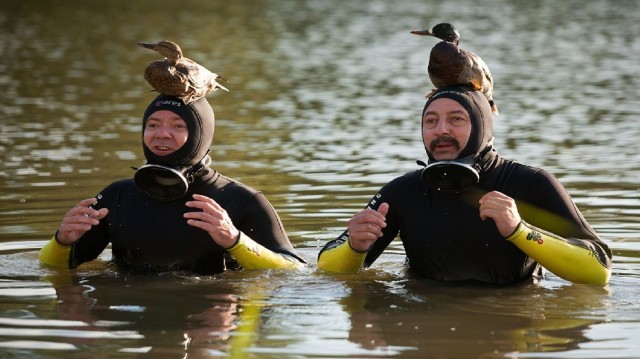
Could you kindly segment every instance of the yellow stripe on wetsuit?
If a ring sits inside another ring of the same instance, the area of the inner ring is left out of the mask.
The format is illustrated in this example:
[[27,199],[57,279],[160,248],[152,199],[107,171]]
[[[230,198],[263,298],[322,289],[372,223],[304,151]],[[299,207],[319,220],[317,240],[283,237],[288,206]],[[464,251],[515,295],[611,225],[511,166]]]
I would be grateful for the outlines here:
[[562,278],[575,283],[606,285],[610,277],[611,271],[607,260],[595,250],[586,246],[584,241],[573,241],[562,238],[534,227],[527,223],[522,221],[514,233],[507,238],[526,254],[548,270]]
[[231,247],[226,250],[233,256],[244,269],[293,269],[303,266],[300,262],[290,260],[284,256],[276,253],[259,244],[241,232],[237,242]]
[[358,252],[351,248],[351,247],[347,239],[344,242],[335,247],[324,250],[320,255],[318,259],[318,268],[325,271],[341,273],[355,273],[360,270],[366,257],[366,253]]
[[62,268],[69,268],[69,259],[71,248],[71,246],[65,246],[56,241],[55,236],[45,244],[39,253],[39,259],[41,263],[55,267]]
[[[241,233],[237,243],[226,251],[233,255],[241,266],[246,269],[293,269],[303,266],[300,262],[288,259],[284,256],[273,252],[257,243],[247,236]],[[41,263],[60,268],[69,268],[69,259],[71,246],[65,246],[56,241],[54,236],[40,251],[39,258]]]

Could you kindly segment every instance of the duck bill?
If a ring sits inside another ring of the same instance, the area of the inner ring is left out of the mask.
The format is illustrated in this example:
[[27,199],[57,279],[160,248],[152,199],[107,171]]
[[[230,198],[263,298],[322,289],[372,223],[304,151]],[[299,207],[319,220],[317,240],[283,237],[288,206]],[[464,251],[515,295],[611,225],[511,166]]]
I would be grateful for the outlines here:
[[434,36],[432,31],[430,30],[432,29],[429,29],[425,30],[416,30],[409,32],[416,35],[429,36]]
[[142,47],[150,49],[154,49],[154,44],[145,43],[141,42],[137,42],[138,45]]
[[217,82],[215,82],[214,89],[214,91],[218,89],[220,89],[228,92],[229,91],[228,89]]

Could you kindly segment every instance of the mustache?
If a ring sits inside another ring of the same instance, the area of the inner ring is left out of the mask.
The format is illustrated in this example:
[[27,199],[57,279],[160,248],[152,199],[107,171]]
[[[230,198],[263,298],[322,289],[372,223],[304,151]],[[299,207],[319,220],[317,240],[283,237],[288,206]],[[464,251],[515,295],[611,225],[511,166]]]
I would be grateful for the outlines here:
[[448,144],[453,144],[456,148],[458,151],[460,148],[459,142],[453,137],[451,136],[439,136],[429,143],[429,149],[432,153],[438,145],[443,143]]

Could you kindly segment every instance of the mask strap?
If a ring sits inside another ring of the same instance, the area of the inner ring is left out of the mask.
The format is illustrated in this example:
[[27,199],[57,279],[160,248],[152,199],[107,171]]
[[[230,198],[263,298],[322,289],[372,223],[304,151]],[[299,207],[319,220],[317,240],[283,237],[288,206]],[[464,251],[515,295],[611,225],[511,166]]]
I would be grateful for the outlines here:
[[210,148],[205,155],[198,163],[194,165],[186,171],[185,171],[184,175],[188,182],[189,183],[193,183],[196,176],[208,167],[212,161],[211,157],[207,154],[210,152]]
[[474,166],[479,172],[482,168],[482,166],[485,159],[485,156],[493,150],[493,136],[488,142],[484,149],[476,156],[476,160],[474,162]]

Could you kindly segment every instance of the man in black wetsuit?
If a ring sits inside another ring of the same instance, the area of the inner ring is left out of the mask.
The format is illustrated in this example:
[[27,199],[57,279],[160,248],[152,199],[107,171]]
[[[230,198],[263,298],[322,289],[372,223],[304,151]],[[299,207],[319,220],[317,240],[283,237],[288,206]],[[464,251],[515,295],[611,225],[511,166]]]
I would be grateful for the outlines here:
[[586,221],[564,188],[554,176],[544,170],[528,166],[500,157],[493,146],[493,125],[490,105],[481,92],[460,86],[438,89],[426,103],[422,118],[422,136],[430,164],[423,169],[408,173],[391,181],[376,194],[365,209],[351,219],[345,232],[322,249],[318,258],[318,267],[326,271],[355,272],[371,265],[398,234],[404,246],[410,269],[425,277],[440,280],[459,281],[467,280],[498,284],[518,283],[541,273],[541,266],[572,282],[605,285],[610,277],[611,251]]
[[142,128],[143,149],[148,164],[136,170],[134,178],[116,181],[105,188],[94,198],[82,200],[66,214],[56,234],[40,251],[40,262],[58,267],[73,268],[80,264],[97,258],[110,243],[114,262],[126,269],[156,272],[172,270],[181,270],[204,274],[224,272],[231,257],[244,268],[298,268],[305,263],[292,246],[276,212],[262,193],[219,173],[210,167],[211,159],[208,154],[214,133],[215,121],[214,112],[205,97],[187,104],[179,99],[160,95],[150,103],[144,114]]

